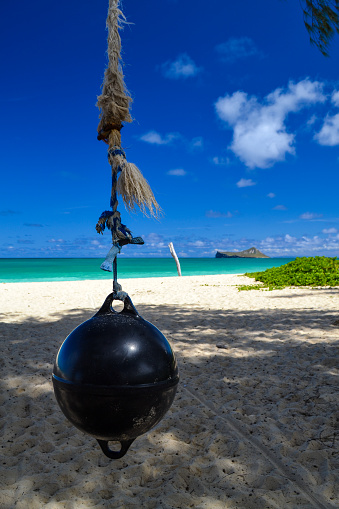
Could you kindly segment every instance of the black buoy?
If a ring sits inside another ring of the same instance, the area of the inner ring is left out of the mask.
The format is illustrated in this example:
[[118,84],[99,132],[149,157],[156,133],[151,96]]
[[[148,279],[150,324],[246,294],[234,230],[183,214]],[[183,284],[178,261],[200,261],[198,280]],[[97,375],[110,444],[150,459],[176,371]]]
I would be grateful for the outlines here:
[[[61,409],[69,421],[80,430],[96,438],[105,455],[113,459],[121,458],[136,438],[153,428],[162,418],[170,407],[174,399],[179,379],[177,364],[171,347],[163,334],[153,325],[142,318],[138,313],[129,296],[125,293],[123,310],[119,313],[112,308],[114,297],[113,292],[106,299],[102,307],[94,316],[77,327],[63,342],[56,357],[52,376],[55,395]],[[109,448],[109,441],[120,441],[120,450],[115,451]]]

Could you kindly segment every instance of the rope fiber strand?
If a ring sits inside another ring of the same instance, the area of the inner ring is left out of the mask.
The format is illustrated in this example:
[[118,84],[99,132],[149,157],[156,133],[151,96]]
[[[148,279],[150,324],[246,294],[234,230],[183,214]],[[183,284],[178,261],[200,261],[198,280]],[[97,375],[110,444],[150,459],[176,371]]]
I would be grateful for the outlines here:
[[131,122],[132,120],[129,111],[129,107],[131,102],[131,98],[125,86],[121,58],[121,42],[119,30],[126,21],[125,17],[119,8],[120,0],[109,0],[109,7],[106,25],[108,32],[108,66],[105,72],[101,95],[97,98],[97,105],[101,113],[101,119],[99,124],[98,131],[105,130],[105,126],[116,125],[121,128],[122,122]]
[[[108,30],[108,66],[105,72],[101,95],[97,98],[97,105],[100,111],[100,120],[98,128],[98,138],[108,144],[108,155],[112,170],[112,181],[117,181],[117,190],[120,194],[128,211],[135,211],[137,206],[144,215],[156,218],[160,215],[161,210],[148,183],[136,165],[127,161],[124,152],[121,148],[121,138],[120,131],[123,126],[123,122],[132,122],[129,110],[131,102],[131,98],[126,88],[122,69],[121,52],[121,41],[119,31],[124,23],[128,23],[119,7],[121,0],[109,0],[109,7],[106,25]],[[115,214],[117,204],[111,204]],[[112,197],[117,193],[113,192]]]

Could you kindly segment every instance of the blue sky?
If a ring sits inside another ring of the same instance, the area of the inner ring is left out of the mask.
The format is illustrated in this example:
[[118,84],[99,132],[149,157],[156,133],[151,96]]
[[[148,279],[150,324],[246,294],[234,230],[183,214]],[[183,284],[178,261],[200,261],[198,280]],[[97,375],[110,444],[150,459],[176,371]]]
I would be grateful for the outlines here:
[[[121,35],[122,40],[125,80],[133,99],[132,114],[134,121],[122,129],[122,141],[128,160],[137,164],[149,182],[164,213],[159,221],[128,213],[121,202],[119,206],[123,220],[136,236],[144,236],[145,246],[124,246],[123,256],[170,256],[168,243],[172,241],[180,257],[213,257],[216,250],[240,250],[255,246],[269,256],[339,255],[339,212],[338,208],[339,164],[339,36],[333,38],[328,59],[309,43],[299,2],[292,0],[251,0],[198,2],[191,0],[124,0],[122,6],[128,22]],[[1,146],[0,257],[103,257],[110,248],[110,234],[98,235],[94,229],[102,210],[109,209],[110,175],[105,143],[96,140],[98,113],[96,106],[106,62],[106,19],[108,0],[5,2],[2,8],[1,25],[2,78],[1,83]]]

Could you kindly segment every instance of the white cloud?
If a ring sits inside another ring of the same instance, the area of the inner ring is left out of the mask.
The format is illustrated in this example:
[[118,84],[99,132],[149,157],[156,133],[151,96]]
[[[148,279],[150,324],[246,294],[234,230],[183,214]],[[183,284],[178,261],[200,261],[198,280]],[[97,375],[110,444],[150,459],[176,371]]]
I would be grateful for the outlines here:
[[251,103],[255,105],[257,99],[253,98],[249,100],[247,98],[247,94],[238,90],[237,92],[233,93],[232,96],[227,95],[224,97],[218,99],[215,105],[217,113],[220,118],[226,122],[231,126],[235,125],[241,117],[244,117],[251,108]]
[[317,122],[317,117],[314,113],[308,120],[307,122],[307,126],[310,127],[315,124],[316,120]]
[[199,68],[191,58],[185,53],[178,56],[178,58],[174,61],[168,61],[161,65],[163,75],[167,78],[174,79],[178,79],[182,78],[185,79],[189,77],[194,77],[202,71],[202,68]]
[[160,146],[163,145],[172,145],[174,142],[178,145],[183,146],[186,150],[191,151],[203,150],[204,146],[204,142],[203,137],[199,136],[191,139],[187,139],[178,132],[170,133],[163,135],[158,132],[154,130],[152,130],[142,135],[139,139],[144,142],[151,144]]
[[[333,234],[307,235],[301,236],[289,234],[287,229],[283,235],[270,235],[265,238],[255,237],[232,238],[232,236],[222,236],[217,238],[203,235],[201,228],[196,232],[184,232],[185,228],[177,227],[178,233],[176,236],[174,231],[170,239],[155,232],[147,235],[142,235],[145,241],[142,255],[139,250],[134,251],[136,256],[170,256],[168,245],[171,240],[173,243],[179,256],[183,253],[193,256],[214,256],[217,250],[237,251],[247,249],[252,246],[254,246],[264,253],[270,256],[308,256],[323,255],[334,256],[338,254],[339,250],[339,234]],[[125,253],[129,256],[134,256],[133,254]]]
[[174,139],[178,139],[179,135],[175,133],[171,133],[167,134],[163,137],[158,132],[154,131],[150,131],[139,138],[141,139],[139,140],[152,144],[161,145],[165,145],[171,143]]
[[192,139],[190,143],[190,147],[193,149],[202,149],[204,144],[203,138],[201,137],[196,137]]
[[[320,131],[314,135],[314,139],[317,140],[320,145],[327,146],[334,146],[339,145],[339,114],[334,115],[328,114],[325,118],[323,125]],[[339,91],[335,90],[332,94],[331,98],[331,102],[337,107],[339,107]]]
[[334,234],[338,233],[338,230],[335,228],[330,228],[328,229],[324,229],[323,228],[322,233],[327,234]]
[[172,169],[167,172],[168,175],[177,176],[184,176],[188,173],[183,169]]
[[92,240],[90,243],[90,245],[97,249],[107,249],[107,245],[100,241],[96,240]]
[[203,247],[205,246],[205,242],[198,240],[197,241],[191,242],[189,242],[189,245],[196,247]]
[[297,239],[294,237],[288,234],[287,233],[284,237],[284,241],[287,243],[291,243],[296,241]]
[[322,92],[323,85],[317,81],[312,82],[308,78],[297,83],[289,82],[287,89],[277,89],[265,97],[261,104],[256,97],[249,97],[246,93],[239,91],[219,98],[215,104],[216,111],[220,119],[233,129],[233,139],[229,148],[235,153],[244,164],[250,168],[267,168],[279,161],[285,160],[286,154],[295,154],[294,144],[295,138],[294,134],[287,132],[285,122],[288,115],[299,111],[303,108],[312,104],[325,101],[325,97]]
[[334,115],[327,115],[324,121],[324,123],[319,133],[317,133],[314,137],[320,145],[328,146],[332,146],[339,145],[339,114]]
[[246,179],[242,178],[236,183],[237,187],[241,188],[246,187],[248,187],[256,185],[256,183],[251,180],[253,179]]
[[262,56],[262,53],[256,48],[255,44],[251,38],[247,37],[242,37],[238,38],[232,37],[225,42],[217,45],[215,49],[220,56],[220,59],[224,62],[228,63],[232,63],[237,60],[244,59],[249,57],[258,56]]
[[310,220],[317,219],[322,217],[322,214],[310,213],[311,212],[306,212],[298,216],[301,218],[299,219]]
[[284,211],[288,209],[283,205],[277,205],[273,208],[273,210],[277,210]]
[[332,102],[335,106],[339,107],[339,91],[334,91],[331,98]]
[[267,197],[272,198],[274,198],[276,195],[274,193],[270,192],[271,193],[268,193]]
[[144,236],[143,236],[145,243],[148,247],[167,248],[168,248],[163,236],[154,232],[152,232],[148,234]]
[[212,160],[215,165],[228,165],[230,162],[229,158],[215,156]]
[[208,210],[205,215],[209,218],[229,218],[233,217],[233,215],[232,213],[228,211],[227,213],[219,212],[221,211]]
[[261,251],[271,256],[305,256],[326,255],[328,256],[333,255],[338,252],[339,246],[339,238],[336,236],[321,237],[317,235],[313,236],[309,236],[295,237],[288,234],[282,236],[268,237],[255,243],[256,247]]

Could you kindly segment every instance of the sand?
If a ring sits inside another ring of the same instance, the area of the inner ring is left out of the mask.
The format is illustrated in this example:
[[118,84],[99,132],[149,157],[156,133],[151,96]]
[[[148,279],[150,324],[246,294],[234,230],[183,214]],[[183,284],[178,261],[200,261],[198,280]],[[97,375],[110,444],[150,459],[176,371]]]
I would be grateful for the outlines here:
[[136,439],[125,457],[112,462],[102,454],[95,439],[78,431],[65,419],[54,398],[51,377],[54,358],[63,340],[73,328],[93,315],[111,289],[110,281],[1,284],[1,422],[1,509],[145,508],[149,509],[188,508],[208,509],[339,508],[339,405],[338,401],[339,363],[339,288],[296,289],[238,292],[235,285],[252,281],[243,276],[224,275],[215,276],[122,280],[124,290],[128,292],[141,315],[156,325],[166,336],[174,349],[179,365],[181,380],[176,398],[169,412],[156,428]]

